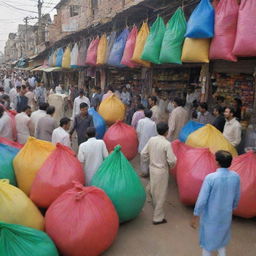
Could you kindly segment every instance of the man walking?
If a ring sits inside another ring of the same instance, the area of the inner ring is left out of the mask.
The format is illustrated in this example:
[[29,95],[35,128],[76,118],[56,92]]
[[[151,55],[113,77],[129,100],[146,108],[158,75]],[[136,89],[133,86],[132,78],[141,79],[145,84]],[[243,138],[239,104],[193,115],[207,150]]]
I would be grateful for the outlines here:
[[75,118],[80,112],[80,107],[81,103],[86,103],[89,109],[90,107],[90,101],[85,95],[85,93],[83,89],[82,88],[79,92],[79,96],[76,98],[75,98],[73,106],[73,111],[72,118],[73,122]]
[[153,114],[152,115],[152,120],[156,122],[157,123],[159,122],[160,118],[160,110],[158,105],[157,104],[157,98],[156,96],[152,96],[148,98],[149,106],[150,106],[150,110],[151,110]]
[[65,117],[60,120],[60,126],[53,131],[52,138],[52,143],[56,144],[59,143],[60,143],[66,146],[71,148],[70,134],[68,132],[70,128],[70,125],[71,121],[69,118]]
[[101,98],[102,98],[100,93],[101,89],[98,87],[93,87],[92,92],[91,103],[91,107],[95,107],[94,108],[96,111],[101,102]]
[[240,196],[240,178],[238,174],[228,169],[231,165],[232,161],[232,155],[226,151],[218,151],[215,156],[219,167],[215,173],[212,173],[206,176],[197,201],[194,211],[194,217],[191,224],[193,228],[197,228],[198,219],[200,216],[200,244],[203,249],[203,256],[211,256],[213,251],[218,251],[218,256],[225,256],[226,252],[225,248],[230,240],[230,231],[231,227],[233,210],[237,208]]

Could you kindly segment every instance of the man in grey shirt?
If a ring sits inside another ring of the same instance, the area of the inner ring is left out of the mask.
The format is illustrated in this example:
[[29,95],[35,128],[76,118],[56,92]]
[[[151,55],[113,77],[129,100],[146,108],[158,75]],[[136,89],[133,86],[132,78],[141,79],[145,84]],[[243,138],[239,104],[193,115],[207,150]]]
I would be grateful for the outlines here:
[[200,103],[199,108],[199,113],[200,111],[199,118],[199,123],[207,125],[205,124],[212,124],[214,119],[211,113],[209,112],[208,111],[208,107],[207,103]]

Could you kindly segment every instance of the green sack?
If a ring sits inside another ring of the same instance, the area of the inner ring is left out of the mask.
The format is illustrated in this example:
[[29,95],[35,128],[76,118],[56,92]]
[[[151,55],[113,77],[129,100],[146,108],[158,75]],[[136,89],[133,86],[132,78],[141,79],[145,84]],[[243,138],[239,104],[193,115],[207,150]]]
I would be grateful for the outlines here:
[[117,211],[119,218],[120,223],[126,222],[135,218],[139,215],[145,203],[146,195],[144,188],[139,177],[133,168],[130,163],[125,157],[121,151],[121,146],[117,146],[114,151],[103,163],[92,179],[91,185],[103,189],[112,201]]
[[41,231],[19,225],[9,224],[4,223],[0,221],[0,255],[3,256],[59,256],[58,252],[54,244],[47,234]]
[[160,64],[159,58],[162,44],[162,42],[165,32],[165,25],[163,19],[160,17],[158,17],[151,27],[150,30],[150,32],[145,45],[141,58],[142,60],[149,61],[156,64]]
[[181,58],[182,52],[182,48],[184,40],[184,36],[186,32],[186,21],[184,13],[182,9],[178,8],[177,10],[169,21],[166,27],[166,30],[162,44],[162,46],[160,56],[160,62],[163,63],[171,63],[182,64]]

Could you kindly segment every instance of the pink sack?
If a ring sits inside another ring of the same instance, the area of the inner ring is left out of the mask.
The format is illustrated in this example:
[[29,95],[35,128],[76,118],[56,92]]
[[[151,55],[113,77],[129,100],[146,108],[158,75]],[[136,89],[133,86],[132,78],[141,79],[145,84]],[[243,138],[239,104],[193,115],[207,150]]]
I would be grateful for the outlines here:
[[96,39],[91,42],[87,51],[86,62],[86,64],[96,66],[97,60],[97,53],[98,45],[100,40],[98,36]]
[[134,68],[138,66],[137,63],[134,62],[130,59],[132,59],[135,47],[136,41],[137,36],[138,32],[137,26],[134,26],[129,35],[126,43],[125,48],[121,62],[121,64],[125,65],[131,68]]
[[237,34],[233,51],[233,54],[237,56],[247,57],[251,57],[256,56],[256,16],[255,18],[256,12],[256,1],[254,0],[242,0],[240,5],[239,12],[237,31]]
[[239,7],[237,0],[223,0],[219,2],[216,8],[215,15],[215,35],[212,41],[210,49],[210,59],[221,59],[231,61],[237,61],[236,56],[232,52],[236,36]]

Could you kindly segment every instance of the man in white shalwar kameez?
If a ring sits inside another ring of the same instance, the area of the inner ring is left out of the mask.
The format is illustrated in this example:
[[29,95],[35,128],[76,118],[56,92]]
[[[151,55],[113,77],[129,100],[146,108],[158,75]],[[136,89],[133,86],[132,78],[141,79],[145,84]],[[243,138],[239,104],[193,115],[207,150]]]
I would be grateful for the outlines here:
[[0,137],[2,137],[6,138],[10,140],[13,140],[12,125],[12,121],[10,117],[6,111],[5,111],[4,107],[0,104]]
[[157,126],[157,131],[159,135],[154,137],[150,139],[142,151],[141,156],[144,161],[149,161],[150,181],[150,190],[153,202],[154,213],[153,214],[153,224],[156,225],[166,223],[164,208],[164,204],[166,200],[167,191],[168,187],[169,173],[169,169],[174,167],[176,163],[177,159],[173,152],[171,144],[166,138],[169,129],[168,124],[160,122]]
[[85,177],[86,181],[86,185],[89,186],[94,175],[97,171],[103,162],[106,157],[108,156],[108,152],[104,141],[96,139],[96,129],[90,126],[87,130],[87,135],[89,139],[85,142],[80,145],[79,148],[78,155],[78,159],[84,166]]
[[90,100],[86,97],[83,89],[81,89],[79,93],[79,95],[76,99],[75,97],[73,108],[72,120],[74,121],[75,117],[79,114],[80,114],[80,105],[81,103],[85,103],[89,106],[87,107],[90,108]]

